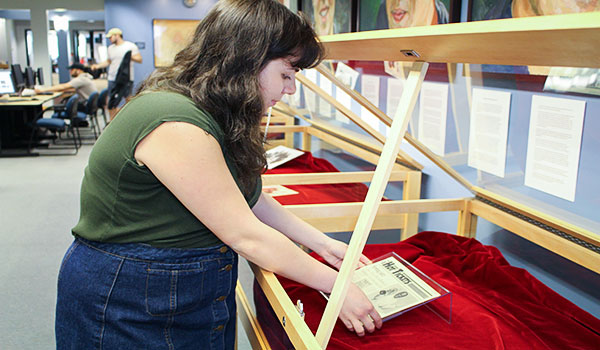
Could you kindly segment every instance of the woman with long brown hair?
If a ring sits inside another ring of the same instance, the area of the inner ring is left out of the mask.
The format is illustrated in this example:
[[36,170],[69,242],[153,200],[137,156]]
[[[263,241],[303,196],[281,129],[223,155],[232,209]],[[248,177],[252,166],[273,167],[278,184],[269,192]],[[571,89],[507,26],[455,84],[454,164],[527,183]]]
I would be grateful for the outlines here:
[[[226,0],[219,2],[200,23],[188,47],[179,53],[171,66],[154,72],[141,86],[135,97],[126,104],[95,144],[82,182],[80,221],[72,230],[75,240],[65,255],[59,276],[56,321],[57,349],[232,349],[235,337],[235,288],[237,277],[237,253],[268,270],[326,292],[331,292],[337,272],[301,251],[292,241],[308,247],[339,269],[347,245],[328,237],[291,214],[269,196],[262,193],[260,177],[266,164],[259,121],[266,110],[285,95],[295,92],[295,73],[301,69],[315,66],[322,59],[322,49],[307,21],[274,0]],[[339,317],[349,329],[361,335],[381,327],[381,319],[368,300],[356,286],[352,285]]]

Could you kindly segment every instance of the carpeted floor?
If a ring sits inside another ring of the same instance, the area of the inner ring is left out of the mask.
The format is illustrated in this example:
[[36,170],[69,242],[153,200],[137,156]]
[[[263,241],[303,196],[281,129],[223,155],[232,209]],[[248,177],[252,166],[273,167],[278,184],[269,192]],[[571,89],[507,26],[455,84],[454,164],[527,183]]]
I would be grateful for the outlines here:
[[[0,264],[0,350],[38,350],[55,349],[54,330],[54,315],[57,273],[64,253],[72,241],[70,230],[75,224],[79,215],[79,190],[84,170],[92,146],[84,146],[76,156],[49,156],[14,158],[0,158],[0,256],[2,260]],[[240,263],[240,279],[247,293],[251,292],[252,277],[245,261]],[[238,349],[243,350],[252,349],[239,325],[238,328]]]

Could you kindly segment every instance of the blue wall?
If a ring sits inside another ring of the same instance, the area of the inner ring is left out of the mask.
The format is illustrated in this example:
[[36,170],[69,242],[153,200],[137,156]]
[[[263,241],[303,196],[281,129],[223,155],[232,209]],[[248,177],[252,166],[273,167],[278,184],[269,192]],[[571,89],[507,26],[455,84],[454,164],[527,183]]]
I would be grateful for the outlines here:
[[139,50],[143,59],[143,63],[134,65],[135,78],[134,82],[136,86],[148,76],[155,69],[154,64],[154,56],[152,23],[154,19],[202,19],[218,0],[198,0],[197,4],[191,8],[186,7],[181,0],[105,0],[105,27],[107,30],[113,27],[117,27],[123,29],[123,36],[125,40],[136,43],[140,42],[144,43],[145,48]]

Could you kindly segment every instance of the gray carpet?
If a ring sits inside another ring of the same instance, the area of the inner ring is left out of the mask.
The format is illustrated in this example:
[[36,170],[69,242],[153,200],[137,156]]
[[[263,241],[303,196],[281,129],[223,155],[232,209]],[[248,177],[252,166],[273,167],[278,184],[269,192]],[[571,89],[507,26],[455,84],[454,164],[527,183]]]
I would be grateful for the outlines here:
[[[0,267],[0,294],[2,298],[0,309],[0,350],[36,350],[55,349],[54,332],[54,313],[57,275],[62,257],[72,240],[70,230],[77,221],[79,213],[79,188],[90,151],[92,146],[84,146],[76,156],[45,156],[26,158],[0,158],[0,242],[0,256],[2,260]],[[247,293],[251,291],[251,274],[243,261],[240,271],[240,279],[244,285]],[[252,348],[238,326],[238,349],[243,350]]]

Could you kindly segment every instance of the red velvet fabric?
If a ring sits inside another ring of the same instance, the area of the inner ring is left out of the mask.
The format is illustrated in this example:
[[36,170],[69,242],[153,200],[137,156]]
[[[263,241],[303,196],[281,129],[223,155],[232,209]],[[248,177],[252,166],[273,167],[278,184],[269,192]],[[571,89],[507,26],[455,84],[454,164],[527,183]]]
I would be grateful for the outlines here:
[[[600,321],[559,295],[539,281],[525,270],[511,266],[496,248],[483,245],[475,240],[437,232],[423,232],[402,242],[394,244],[369,245],[365,247],[364,254],[373,259],[393,250],[453,293],[452,324],[448,323],[424,307],[417,308],[384,323],[383,329],[361,338],[350,332],[338,321],[327,349],[560,349],[600,349]],[[285,186],[300,192],[296,195],[275,197],[281,204],[331,203],[364,201],[368,188],[363,183],[350,184]],[[291,349],[292,347],[262,291],[255,286],[254,293],[258,319],[273,349]],[[316,291],[287,279],[279,278],[293,302],[299,299],[303,301],[308,325],[315,333],[326,304],[324,298]],[[268,171],[268,174],[295,173],[334,172],[338,170],[326,160],[312,157],[310,153],[305,154],[277,168]]]
[[[287,185],[284,186],[298,192],[298,194],[274,197],[283,205],[294,204],[312,204],[352,202],[363,201],[369,188],[364,183],[350,183],[349,184]],[[278,167],[268,170],[267,174],[317,173],[322,172],[339,172],[331,163],[324,159],[313,157],[310,152],[305,152],[304,154]]]
[[[509,265],[497,248],[483,245],[476,240],[438,232],[422,232],[400,243],[365,246],[364,254],[372,259],[389,252],[394,251],[453,293],[452,324],[448,323],[423,306],[385,322],[381,330],[360,338],[351,333],[338,321],[327,349],[546,349],[600,349],[600,321],[556,293],[524,270]],[[312,332],[316,331],[326,304],[322,296],[314,290],[281,277],[281,282],[293,301],[302,300],[306,315],[305,319]],[[255,299],[259,321],[266,332],[273,349],[286,349],[290,348],[284,332],[259,288],[255,288]]]

